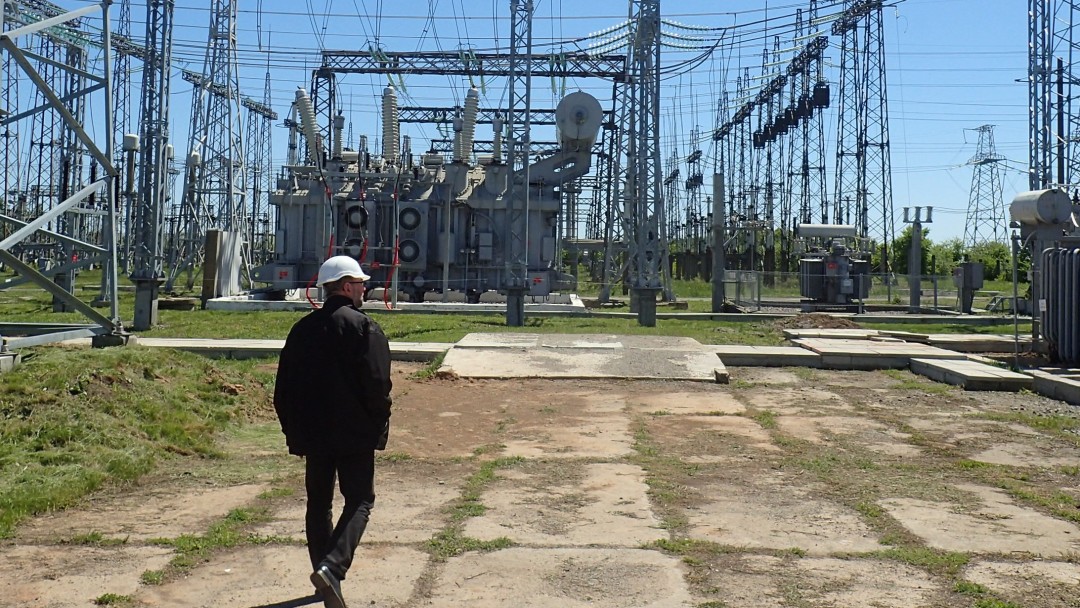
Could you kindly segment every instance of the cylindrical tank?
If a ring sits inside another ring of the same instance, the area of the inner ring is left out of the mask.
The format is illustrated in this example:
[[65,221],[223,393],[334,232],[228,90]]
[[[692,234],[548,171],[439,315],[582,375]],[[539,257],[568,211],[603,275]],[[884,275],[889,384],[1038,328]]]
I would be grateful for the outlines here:
[[592,146],[603,120],[603,113],[600,103],[590,94],[578,91],[570,94],[563,98],[557,106],[555,115],[558,132],[558,140],[563,147],[571,147],[575,149],[587,149]]
[[1063,224],[1072,218],[1073,204],[1066,192],[1056,189],[1045,190],[1031,191],[1019,193],[1013,200],[1010,206],[1010,213],[1011,219],[1027,225],[1044,224]]
[[345,117],[339,113],[334,119],[333,147],[332,158],[337,159],[342,158],[343,140],[343,134],[345,122]]
[[850,225],[830,224],[800,224],[797,228],[798,237],[809,238],[822,238],[849,237],[853,238],[858,236],[858,229],[854,226]]
[[384,90],[382,100],[382,132],[383,156],[389,162],[393,163],[397,161],[399,154],[397,101],[396,92],[392,86],[388,85]]
[[493,134],[493,152],[492,156],[495,163],[502,163],[502,153],[503,131],[505,123],[501,112],[496,112],[492,122]]

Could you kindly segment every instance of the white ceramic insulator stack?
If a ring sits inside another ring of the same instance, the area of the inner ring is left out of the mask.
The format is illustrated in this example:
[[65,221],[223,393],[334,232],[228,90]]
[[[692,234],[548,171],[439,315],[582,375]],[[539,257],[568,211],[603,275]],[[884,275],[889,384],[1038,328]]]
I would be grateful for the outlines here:
[[452,162],[464,162],[463,141],[463,131],[464,121],[460,113],[453,118],[452,123],[454,134],[452,152]]
[[343,144],[343,134],[345,123],[345,119],[343,115],[339,114],[334,118],[333,151],[332,158],[337,159],[342,158]]
[[492,121],[493,133],[493,161],[497,163],[502,163],[502,146],[504,123],[501,113],[496,113],[496,114]]
[[475,137],[475,132],[479,103],[479,91],[474,87],[468,91],[464,106],[461,152],[461,158],[463,161],[471,156]]
[[311,100],[306,91],[301,88],[296,91],[296,103],[308,148],[309,154],[316,165],[321,165],[321,154],[315,116]]
[[382,100],[382,135],[383,155],[386,161],[392,163],[397,161],[399,154],[399,134],[398,113],[396,93],[392,86],[387,86],[384,90]]

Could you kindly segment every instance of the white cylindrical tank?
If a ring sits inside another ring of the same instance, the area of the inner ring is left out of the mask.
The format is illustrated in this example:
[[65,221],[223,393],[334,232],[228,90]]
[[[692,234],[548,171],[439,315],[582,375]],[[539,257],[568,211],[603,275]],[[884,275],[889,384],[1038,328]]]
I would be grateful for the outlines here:
[[1013,200],[1010,206],[1010,212],[1011,220],[1029,225],[1046,224],[1063,224],[1071,219],[1073,210],[1073,205],[1067,193],[1058,189],[1031,191],[1019,193]]
[[854,226],[850,225],[828,224],[800,224],[797,228],[797,233],[799,237],[808,238],[824,238],[847,237],[854,238],[858,236],[858,229]]
[[309,154],[316,166],[321,166],[321,155],[319,137],[317,130],[315,116],[311,100],[306,90],[302,88],[298,88],[295,95],[297,107],[302,127],[308,147]]
[[555,115],[558,132],[558,140],[563,148],[570,147],[576,149],[587,149],[591,147],[602,124],[603,114],[600,103],[590,94],[578,91],[570,94],[563,98],[557,106]]
[[399,130],[396,92],[393,86],[388,85],[384,90],[382,100],[382,134],[383,156],[389,163],[396,163],[399,156]]

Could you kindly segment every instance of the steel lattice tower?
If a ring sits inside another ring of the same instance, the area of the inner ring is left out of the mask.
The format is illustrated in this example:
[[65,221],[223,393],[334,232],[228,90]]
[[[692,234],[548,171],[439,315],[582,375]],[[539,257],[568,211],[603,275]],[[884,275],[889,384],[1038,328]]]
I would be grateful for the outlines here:
[[[876,2],[876,6],[868,12],[865,25],[864,55],[866,59],[864,87],[861,88],[865,129],[861,130],[859,146],[860,159],[863,165],[860,169],[860,191],[865,198],[865,234],[891,251],[894,235],[894,225],[888,119],[887,94],[881,2]],[[882,256],[883,263],[888,257]]]
[[1054,30],[1052,0],[1029,0],[1029,60],[1028,73],[1029,97],[1029,189],[1034,190],[1049,188],[1053,182],[1052,175],[1052,153],[1051,142],[1052,124],[1053,34]]
[[671,298],[667,240],[661,187],[662,182],[659,139],[660,65],[660,0],[630,0],[631,31],[628,58],[630,80],[624,88],[620,111],[629,114],[627,137],[625,143],[627,172],[624,215],[629,223],[625,232],[628,236],[630,284],[637,304],[639,325],[655,326],[656,293],[664,289],[667,300]]
[[[31,118],[30,140],[25,174],[28,178],[27,185],[27,201],[19,218],[24,220],[41,215],[49,209],[58,191],[58,158],[57,149],[63,140],[62,125],[55,112],[39,112]],[[46,36],[40,36],[37,42],[37,52],[40,57],[63,63],[62,50],[58,43]],[[40,61],[38,68],[39,74],[51,89],[57,90],[58,69],[46,61]],[[38,107],[44,106],[48,101],[40,89],[35,89],[33,106]],[[49,223],[49,229],[55,228],[55,224]],[[35,241],[29,240],[24,242],[29,245]]]
[[835,186],[833,217],[840,224],[857,224],[861,234],[865,236],[865,224],[859,223],[864,216],[862,194],[860,190],[860,176],[859,145],[861,129],[863,129],[861,97],[859,93],[863,86],[864,74],[860,45],[860,32],[858,24],[864,12],[858,9],[866,2],[859,0],[848,0],[846,11],[832,25],[832,35],[841,37],[839,76],[836,164],[834,174]]
[[[131,63],[130,56],[123,43],[130,41],[130,0],[121,0],[119,4],[118,15],[113,35],[118,43],[114,59],[112,95],[114,107],[113,141],[117,143],[122,142],[125,135],[130,133],[130,83]],[[119,212],[120,225],[118,229],[120,248],[118,253],[120,266],[123,272],[127,272],[132,249],[132,235],[131,231],[133,211],[128,205],[123,205]],[[114,162],[122,174],[125,170],[124,163],[124,154],[121,146],[116,145]]]
[[[826,176],[824,122],[820,108],[816,108],[804,119],[806,137],[807,171],[807,190],[810,207],[817,206],[821,223],[829,224],[829,215]],[[822,61],[819,55],[813,55],[804,73],[802,94],[798,102],[801,108],[813,107],[812,100],[817,91],[811,88],[825,82]],[[811,30],[818,19],[817,0],[811,0],[809,18]],[[809,222],[814,220],[808,212]]]
[[507,137],[508,163],[510,171],[507,207],[508,231],[504,245],[505,285],[507,292],[506,322],[508,326],[524,326],[524,299],[527,288],[528,250],[529,168],[530,146],[531,84],[532,30],[533,0],[510,0],[511,33],[509,51],[510,78],[509,83],[509,98],[510,104],[507,121]]
[[245,140],[248,156],[247,160],[251,189],[251,214],[250,231],[248,237],[254,263],[265,263],[272,252],[270,238],[270,232],[276,223],[270,215],[274,210],[268,201],[273,182],[271,126],[278,116],[271,108],[271,78],[268,64],[264,79],[263,99],[261,103],[250,99],[244,99],[242,104],[247,110],[247,127]]
[[133,257],[131,277],[136,286],[136,301],[133,325],[135,329],[149,329],[156,323],[158,289],[164,277],[162,246],[165,204],[167,199],[168,167],[170,78],[174,0],[147,0],[146,58],[142,79],[140,109],[141,132],[137,202],[133,222]]
[[976,153],[969,162],[974,167],[965,227],[964,244],[968,247],[988,241],[1006,242],[1008,233],[1002,198],[1003,185],[1001,176],[1000,165],[1005,158],[997,154],[994,139],[994,125],[983,125],[977,128],[979,138]]
[[[809,141],[808,125],[806,121],[799,121],[796,126],[789,125],[789,138],[787,184],[792,210],[796,213],[794,218],[785,218],[784,230],[794,230],[795,224],[810,223],[810,203],[811,199],[810,184],[809,153],[808,149]],[[788,114],[793,115],[801,96],[808,91],[806,75],[800,71],[789,76],[789,85]],[[802,12],[800,8],[796,13],[794,36],[793,44],[798,45],[804,33]]]
[[[196,213],[195,229],[203,226],[246,235],[249,219],[246,203],[246,181],[245,177],[236,50],[236,29],[237,3],[233,0],[212,0],[208,40],[201,81],[197,83],[193,94],[203,102],[192,114],[193,126],[189,143],[188,168],[184,193],[184,215]],[[189,250],[181,266],[191,264],[199,254],[198,250]],[[205,230],[187,239],[188,244],[200,242],[205,235]],[[200,80],[184,74],[189,81]],[[207,212],[209,217],[200,217]]]

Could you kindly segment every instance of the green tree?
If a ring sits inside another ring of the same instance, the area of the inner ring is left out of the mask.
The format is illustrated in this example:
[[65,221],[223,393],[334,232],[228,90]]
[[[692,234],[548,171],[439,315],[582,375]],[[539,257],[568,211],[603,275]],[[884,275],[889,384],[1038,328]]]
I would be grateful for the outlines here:
[[[892,272],[902,275],[909,274],[908,259],[912,247],[913,235],[913,228],[910,224],[903,231],[900,236],[893,241],[892,250],[889,255]],[[923,227],[922,232],[921,248],[922,256],[920,274],[928,274],[932,243],[928,236],[929,228]]]
[[1011,280],[1011,272],[1012,258],[1009,246],[997,241],[985,241],[968,248],[967,255],[970,261],[983,263],[983,273],[984,279],[989,281],[1001,279],[1006,280]]
[[935,257],[936,268],[931,270],[936,274],[940,276],[949,276],[959,263],[964,260],[965,248],[962,239],[958,237],[946,240],[940,243],[933,243],[930,247],[930,254]]

